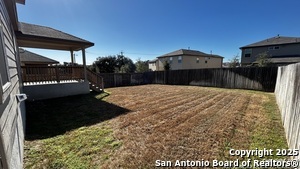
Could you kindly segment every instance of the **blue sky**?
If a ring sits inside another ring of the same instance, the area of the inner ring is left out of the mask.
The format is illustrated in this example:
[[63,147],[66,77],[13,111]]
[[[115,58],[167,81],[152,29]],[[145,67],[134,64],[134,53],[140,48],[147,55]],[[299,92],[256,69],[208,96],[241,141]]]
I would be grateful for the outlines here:
[[[207,53],[211,51],[215,54],[223,56],[225,61],[232,58],[233,56],[241,53],[239,47],[278,35],[287,36],[300,37],[300,26],[299,11],[300,1],[296,0],[26,0],[26,5],[17,5],[19,21],[51,27],[87,40],[95,43],[95,46],[86,49],[87,53],[87,63],[91,64],[97,57],[118,54],[123,51],[125,56],[129,57],[135,62],[139,57],[143,60],[151,60],[166,53],[181,49],[189,49],[198,50]],[[61,62],[70,61],[70,53],[60,51],[35,49],[27,48],[29,50],[57,60]],[[76,52],[76,61],[82,63],[81,52]]]

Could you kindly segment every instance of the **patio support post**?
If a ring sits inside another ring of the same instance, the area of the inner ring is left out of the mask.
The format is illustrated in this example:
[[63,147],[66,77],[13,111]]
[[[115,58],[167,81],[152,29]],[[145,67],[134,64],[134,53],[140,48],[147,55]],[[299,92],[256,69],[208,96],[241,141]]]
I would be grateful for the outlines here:
[[73,67],[74,64],[74,54],[72,49],[70,50],[71,56],[71,63]]
[[82,48],[82,57],[83,61],[84,73],[84,81],[88,81],[87,78],[87,71],[86,68],[87,70],[86,65],[86,59],[85,52],[85,48]]

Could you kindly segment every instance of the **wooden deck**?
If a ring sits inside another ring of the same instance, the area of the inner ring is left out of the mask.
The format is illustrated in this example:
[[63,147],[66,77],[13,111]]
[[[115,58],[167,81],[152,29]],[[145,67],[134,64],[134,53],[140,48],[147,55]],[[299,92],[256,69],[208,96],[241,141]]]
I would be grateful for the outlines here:
[[[84,68],[81,66],[23,66],[21,67],[22,71],[22,75],[23,85],[40,85],[45,84],[66,83],[72,83],[81,82],[85,80],[84,72]],[[103,78],[97,74],[88,69],[87,70],[87,79],[90,83],[90,88],[93,90],[98,91],[102,91],[104,86],[103,83]]]

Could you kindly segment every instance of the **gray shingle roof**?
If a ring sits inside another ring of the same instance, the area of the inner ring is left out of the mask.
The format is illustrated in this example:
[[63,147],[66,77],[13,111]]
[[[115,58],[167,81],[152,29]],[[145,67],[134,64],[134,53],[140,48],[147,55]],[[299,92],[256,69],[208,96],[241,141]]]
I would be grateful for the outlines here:
[[15,31],[17,39],[17,41],[20,47],[40,48],[44,49],[65,50],[72,51],[70,50],[76,51],[84,49],[89,47],[94,46],[94,43],[88,41],[69,34],[49,27],[42,26],[31,24],[19,22],[18,24],[19,30]]
[[270,46],[274,45],[287,44],[300,43],[300,38],[298,37],[287,37],[281,36],[278,36],[270,38],[254,43],[241,47],[240,48],[240,49],[245,48],[253,47]]
[[270,61],[273,63],[295,63],[300,62],[300,57],[287,57],[285,58],[270,58]]
[[149,63],[154,63],[159,59],[152,59],[154,60],[150,60]]
[[218,57],[223,58],[222,56],[211,54],[206,54],[206,53],[195,50],[181,49],[174,51],[163,55],[158,57],[159,58],[163,57],[176,56],[184,56],[182,55],[188,56],[186,55],[191,56],[200,56],[204,57],[202,56],[207,57],[205,56],[214,57]]
[[[272,63],[296,63],[300,62],[300,57],[283,57],[281,58],[269,58],[269,61]],[[258,63],[258,61],[254,61],[256,62],[252,62],[254,63]]]
[[38,54],[28,51],[22,48],[19,48],[20,61],[26,63],[31,62],[42,63],[51,64],[55,64],[59,63],[58,61],[54,60]]
[[31,35],[48,38],[52,38],[65,40],[81,42],[90,43],[92,43],[88,41],[77,37],[61,31],[49,27],[37,25],[27,23],[19,22],[19,29],[22,33],[27,35]]
[[16,0],[16,3],[19,3],[25,5],[25,0]]

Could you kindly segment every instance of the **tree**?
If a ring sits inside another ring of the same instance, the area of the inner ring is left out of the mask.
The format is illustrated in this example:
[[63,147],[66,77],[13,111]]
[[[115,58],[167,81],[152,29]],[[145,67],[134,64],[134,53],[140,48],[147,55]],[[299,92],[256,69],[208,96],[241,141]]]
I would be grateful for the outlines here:
[[122,53],[121,55],[117,55],[116,57],[115,66],[118,70],[116,70],[116,72],[120,72],[121,71],[121,67],[125,65],[125,63],[124,63],[126,58],[125,57]]
[[263,53],[258,54],[256,61],[258,67],[263,67],[270,66],[272,63],[269,58],[270,58],[270,57],[267,52],[263,52]]
[[98,57],[92,66],[92,70],[97,70],[101,73],[130,73],[135,71],[135,66],[131,59],[122,55],[116,55],[118,56],[112,55],[108,56],[102,57]]
[[136,63],[135,64],[136,68],[136,72],[139,73],[143,73],[149,71],[148,62],[149,61],[143,61],[139,58],[138,58]]
[[232,68],[240,67],[239,66],[240,64],[239,59],[239,55],[238,54],[232,58],[229,63],[229,67]]
[[136,69],[136,67],[132,60],[129,58],[127,58],[125,57],[122,63],[122,66],[121,66],[119,71],[116,71],[116,73],[134,73]]
[[98,57],[94,63],[93,65],[95,65],[98,69],[100,73],[113,73],[115,72],[116,62],[116,56],[107,56],[105,57]]
[[164,70],[166,71],[170,70],[171,66],[170,68],[170,65],[168,61],[165,61],[164,64]]

